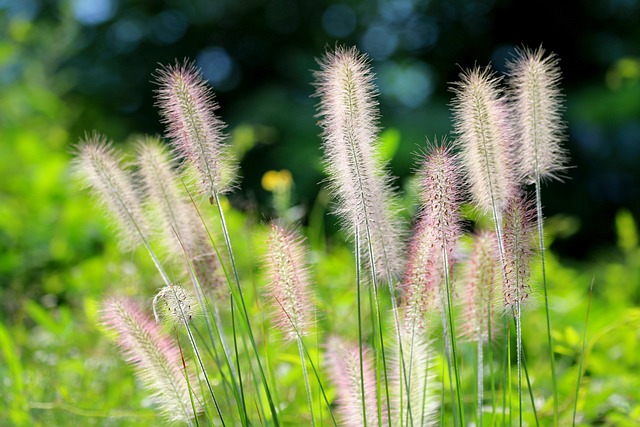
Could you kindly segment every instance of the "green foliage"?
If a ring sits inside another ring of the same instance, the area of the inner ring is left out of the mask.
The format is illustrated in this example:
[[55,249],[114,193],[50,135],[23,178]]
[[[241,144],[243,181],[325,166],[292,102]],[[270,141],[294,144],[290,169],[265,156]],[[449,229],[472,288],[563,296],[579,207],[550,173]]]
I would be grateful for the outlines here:
[[[81,107],[64,97],[65,85],[59,75],[54,85],[43,57],[56,59],[53,48],[33,58],[25,57],[25,46],[50,44],[38,39],[70,40],[64,34],[39,32],[27,20],[14,20],[7,30],[7,37],[0,40],[0,66],[22,63],[21,77],[1,87],[0,112],[0,379],[0,424],[20,426],[76,425],[89,426],[157,426],[158,418],[129,367],[124,364],[98,322],[98,303],[107,292],[141,296],[145,302],[161,284],[145,252],[122,256],[104,218],[95,213],[94,202],[78,188],[69,175],[70,148],[77,140],[72,131]],[[583,359],[583,374],[578,403],[578,425],[603,425],[630,426],[640,424],[640,358],[636,347],[640,339],[640,251],[637,225],[630,211],[621,210],[615,220],[619,245],[590,262],[575,262],[547,253],[547,271],[560,383],[561,425],[569,425],[579,359]],[[299,375],[301,363],[294,344],[282,345],[278,336],[273,334],[258,298],[261,281],[258,262],[265,231],[253,212],[242,212],[225,204],[239,268],[252,298],[249,315],[256,320],[257,339],[266,341],[265,354],[270,366],[269,381],[278,384],[276,398],[284,425],[301,424],[300,414],[306,412],[306,402]],[[325,229],[333,227],[333,219],[325,223],[326,201],[320,195],[305,233],[310,236],[319,315],[318,330],[354,337],[353,316],[354,271],[352,249],[339,234],[325,237]],[[538,407],[543,426],[552,418],[551,385],[542,334],[543,314],[539,307],[530,309],[523,318],[524,344]],[[585,93],[575,103],[584,106],[583,117],[615,119],[637,109],[637,87],[615,94]],[[240,152],[248,152],[258,139],[269,140],[273,130],[242,123],[230,130]],[[406,136],[391,128],[382,135],[385,159],[391,159],[395,152],[408,158]],[[572,216],[549,217],[551,242],[575,231],[580,222]],[[471,390],[472,347],[462,345],[463,384]],[[596,283],[584,354],[581,346],[590,282]],[[319,362],[322,349],[318,338],[308,349],[313,360]],[[315,157],[315,150],[305,147],[304,156]],[[326,390],[330,401],[334,398],[334,389]],[[83,115],[96,114],[91,105]],[[261,103],[268,110],[272,97]],[[312,385],[314,395],[320,396],[316,383]],[[411,206],[414,201],[409,198],[402,205]],[[69,33],[77,30],[70,24]],[[529,412],[526,421],[533,422]]]

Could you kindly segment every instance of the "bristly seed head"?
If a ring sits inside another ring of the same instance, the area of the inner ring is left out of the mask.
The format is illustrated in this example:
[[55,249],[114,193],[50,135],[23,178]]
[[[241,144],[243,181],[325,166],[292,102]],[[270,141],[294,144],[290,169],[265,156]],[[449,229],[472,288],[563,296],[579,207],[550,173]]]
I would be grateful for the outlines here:
[[495,233],[485,231],[474,235],[472,245],[470,258],[467,264],[465,279],[465,288],[463,300],[463,312],[462,337],[470,341],[487,341],[490,326],[494,331],[497,323],[496,310],[492,310],[496,290],[496,286],[500,283],[498,274],[500,266],[498,251],[498,243]]
[[308,334],[312,323],[313,311],[310,295],[310,280],[305,257],[307,252],[303,238],[295,231],[272,223],[268,239],[268,249],[265,264],[269,296],[273,299],[272,304],[275,319],[275,323],[288,339],[295,339]]
[[[111,330],[117,333],[117,342],[127,362],[133,365],[137,375],[145,386],[153,393],[153,399],[159,406],[165,418],[172,422],[190,422],[194,417],[189,384],[197,384],[196,380],[191,373],[185,372],[184,361],[181,351],[176,345],[174,340],[164,332],[158,324],[129,299],[114,299],[106,300],[103,306],[102,321]],[[195,398],[193,403],[197,415],[203,411],[202,402]],[[186,375],[190,378],[188,383]]]
[[236,165],[225,142],[226,137],[223,133],[224,123],[213,113],[218,107],[213,98],[213,93],[193,64],[187,62],[158,69],[157,80],[160,87],[157,91],[157,101],[163,121],[167,127],[167,134],[180,157],[188,160],[196,168],[206,195],[222,194],[230,190],[235,179]]
[[172,258],[189,259],[200,285],[204,290],[219,293],[222,287],[223,275],[221,263],[207,236],[207,231],[192,201],[188,200],[173,157],[157,138],[148,137],[138,142],[137,157],[138,175],[143,185],[146,198],[147,211],[150,223],[154,225],[155,233],[161,236],[165,247]]
[[359,250],[363,259],[371,268],[375,268],[377,278],[384,281],[397,277],[402,269],[399,223],[395,218],[395,199],[390,184],[392,180],[387,174],[380,158],[377,138],[379,113],[376,100],[376,90],[373,83],[374,77],[367,58],[354,48],[348,49],[339,47],[333,52],[329,52],[320,62],[321,70],[315,73],[316,96],[320,97],[319,110],[325,156],[325,165],[329,176],[331,188],[339,203],[337,211],[343,222],[344,227],[353,237],[357,234],[360,244]]
[[503,292],[503,306],[506,312],[519,315],[517,308],[528,300],[531,292],[530,283],[530,265],[536,237],[534,218],[535,212],[531,202],[523,198],[512,198],[504,214],[504,254],[505,258]]
[[118,227],[120,245],[126,249],[134,248],[147,239],[149,229],[143,213],[142,200],[136,188],[132,182],[130,174],[124,169],[122,157],[112,146],[111,142],[104,136],[95,133],[82,139],[78,147],[73,167],[75,172],[83,181],[86,185],[92,189],[102,207],[106,209],[114,218]]
[[443,140],[443,145],[434,144],[435,148],[422,159],[419,172],[421,206],[413,237],[409,245],[407,269],[400,287],[402,294],[401,306],[405,319],[405,326],[410,330],[424,327],[424,317],[430,310],[441,309],[442,288],[445,281],[445,267],[450,275],[455,260],[454,255],[458,238],[461,234],[460,213],[462,180],[457,163],[457,159],[445,145]]
[[396,420],[410,420],[409,425],[421,426],[425,427],[439,425],[438,421],[440,398],[439,392],[441,385],[434,374],[435,357],[434,356],[433,343],[424,331],[416,330],[409,330],[401,326],[399,335],[402,345],[402,358],[399,350],[400,346],[396,345],[391,347],[396,351],[391,360],[391,419]]
[[[338,337],[331,337],[327,342],[326,348],[327,364],[330,378],[336,388],[338,410],[342,425],[350,427],[373,426],[378,425],[378,411],[376,391],[376,378],[373,357],[370,347],[362,346],[362,376],[361,371],[360,351],[358,344],[347,343]],[[384,404],[382,409],[383,425],[386,424],[386,419],[388,412]],[[364,406],[363,403],[363,387],[364,389]]]
[[561,76],[557,57],[553,54],[545,56],[545,51],[541,48],[533,51],[525,48],[517,51],[514,60],[507,63],[509,70],[510,95],[515,113],[514,119],[518,148],[519,160],[518,165],[520,174],[526,183],[534,183],[538,179],[557,179],[566,168],[567,157],[566,152],[560,145],[564,137],[564,126],[561,119],[563,108],[562,103],[563,97],[559,87]]
[[462,163],[466,170],[471,193],[478,208],[484,212],[491,212],[495,206],[497,213],[504,210],[508,201],[516,190],[513,157],[513,132],[510,126],[506,100],[499,87],[500,81],[488,67],[484,69],[477,67],[460,74],[461,79],[452,89],[455,95],[452,102],[454,121],[454,129],[457,136],[457,144],[460,148]]
[[191,322],[193,318],[197,313],[199,308],[198,302],[193,294],[181,286],[172,284],[164,287],[157,293],[153,300],[153,306],[154,316],[158,322],[161,316],[166,319],[172,324],[183,325]]

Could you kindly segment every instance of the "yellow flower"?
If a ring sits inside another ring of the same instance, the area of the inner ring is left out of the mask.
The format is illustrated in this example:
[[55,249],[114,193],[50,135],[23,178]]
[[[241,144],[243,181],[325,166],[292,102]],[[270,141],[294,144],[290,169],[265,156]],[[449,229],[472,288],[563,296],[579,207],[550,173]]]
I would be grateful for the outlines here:
[[285,169],[280,171],[270,170],[265,173],[262,178],[261,183],[262,187],[266,190],[270,192],[277,193],[282,193],[290,190],[293,182],[291,172]]

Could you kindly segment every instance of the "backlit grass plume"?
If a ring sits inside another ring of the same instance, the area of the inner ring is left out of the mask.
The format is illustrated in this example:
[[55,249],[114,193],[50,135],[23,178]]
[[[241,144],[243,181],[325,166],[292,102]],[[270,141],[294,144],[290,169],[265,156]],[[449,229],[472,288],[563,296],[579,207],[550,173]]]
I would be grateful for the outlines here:
[[100,205],[108,211],[115,220],[119,232],[118,235],[120,244],[127,249],[137,246],[146,241],[149,230],[142,207],[142,199],[132,181],[129,173],[124,169],[122,155],[113,148],[111,142],[104,136],[95,133],[89,136],[85,136],[80,142],[74,162],[74,171],[94,193]]
[[173,257],[181,259],[189,259],[201,286],[206,291],[221,291],[224,279],[220,262],[208,238],[203,222],[191,201],[187,199],[184,187],[180,180],[174,158],[164,146],[155,138],[148,137],[138,143],[137,152],[138,175],[146,196],[146,203],[156,234],[160,235],[169,254]]
[[535,212],[530,202],[522,198],[514,198],[509,204],[504,215],[504,245],[505,255],[503,297],[503,308],[516,316],[520,315],[520,306],[528,300],[530,295],[530,270],[534,247],[536,240],[534,217]]
[[[358,427],[369,426],[373,427],[379,425],[378,407],[376,393],[376,377],[373,358],[371,350],[367,347],[360,349],[358,344],[351,344],[336,337],[331,337],[326,344],[327,365],[330,379],[336,388],[338,411],[341,421],[340,425]],[[383,407],[382,412],[383,424],[386,424],[386,411]]]
[[440,399],[439,391],[441,385],[434,375],[434,352],[431,346],[431,342],[424,331],[412,331],[402,328],[400,334],[402,341],[402,359],[398,353],[394,355],[392,366],[392,397],[391,415],[395,425],[412,426],[427,426],[438,425],[438,411]]
[[332,191],[338,200],[337,212],[342,219],[344,227],[361,242],[359,249],[363,258],[375,271],[379,279],[387,280],[398,275],[402,267],[398,223],[393,218],[393,195],[390,184],[392,180],[385,171],[379,154],[377,137],[379,113],[376,100],[376,90],[373,83],[374,75],[371,70],[368,59],[354,48],[338,48],[328,53],[320,62],[321,70],[315,73],[317,93],[320,98],[319,111],[325,155],[325,164],[329,177]]
[[463,326],[461,334],[466,340],[486,342],[489,338],[489,327],[495,327],[497,317],[493,308],[495,294],[502,292],[497,285],[500,281],[499,269],[500,263],[495,233],[484,231],[473,236],[471,251],[464,276],[463,307]]
[[214,95],[193,64],[187,62],[161,68],[157,74],[157,81],[159,85],[157,92],[157,101],[163,121],[167,128],[167,134],[180,157],[188,159],[197,171],[206,195],[223,194],[231,189],[235,177],[236,167],[228,147],[225,143],[226,136],[223,132],[225,124],[213,113],[218,107],[214,100]]
[[478,208],[484,212],[503,211],[515,189],[515,175],[513,170],[512,149],[513,132],[510,127],[508,105],[499,87],[500,79],[488,68],[476,68],[460,73],[460,81],[453,86],[454,98],[452,103],[454,120],[454,129],[457,136],[457,143],[460,148],[462,162],[466,170],[471,193]]
[[[464,295],[462,299],[462,336],[464,340],[476,343],[476,378],[477,402],[476,413],[478,424],[482,426],[484,398],[484,343],[489,341],[489,346],[493,345],[492,341],[496,335],[497,315],[501,310],[494,310],[494,296],[500,293],[498,286],[500,282],[499,277],[500,262],[498,254],[498,245],[495,233],[484,231],[474,235],[473,238],[470,258],[466,267]],[[492,386],[492,400],[495,400],[495,388]],[[489,364],[493,363],[491,351],[489,357]]]
[[137,150],[137,165],[140,180],[146,196],[146,203],[151,211],[155,229],[161,236],[165,246],[173,257],[183,257],[185,248],[188,250],[195,249],[196,243],[204,232],[201,226],[201,222],[193,208],[186,203],[185,197],[178,185],[178,178],[175,172],[175,161],[166,148],[155,138],[148,137],[138,143]]
[[127,362],[133,365],[136,373],[146,388],[152,392],[153,398],[166,419],[173,422],[186,422],[190,424],[196,414],[203,411],[202,405],[195,395],[191,395],[190,387],[197,383],[194,377],[185,373],[185,367],[181,352],[174,340],[162,330],[160,325],[128,299],[121,298],[105,300],[102,313],[102,322],[117,334],[117,342]]
[[545,179],[558,178],[564,170],[567,159],[566,152],[560,145],[564,126],[561,120],[562,104],[562,95],[559,88],[560,74],[557,57],[553,54],[544,56],[544,50],[540,48],[534,51],[527,49],[519,50],[515,60],[508,64],[510,71],[511,98],[515,111],[515,127],[517,131],[520,173],[526,183],[535,183],[538,237],[547,329],[550,366],[554,396],[554,425],[558,424],[559,402],[553,345],[551,317],[549,308],[545,261],[545,251],[541,189],[541,180]]
[[282,331],[288,339],[295,339],[308,334],[312,325],[313,310],[310,298],[310,280],[305,258],[306,250],[301,236],[295,231],[272,223],[268,238],[268,250],[265,262],[266,275],[268,282],[268,291],[271,298],[276,326]]
[[527,183],[534,183],[539,180],[558,178],[558,174],[564,170],[567,159],[566,153],[561,145],[564,127],[561,119],[562,107],[562,96],[559,86],[561,75],[558,64],[559,60],[554,54],[546,55],[543,48],[535,50],[526,49],[518,50],[515,59],[508,63],[509,73],[510,96],[513,102],[514,119],[519,157],[519,172]]
[[456,158],[449,149],[443,145],[437,146],[422,158],[418,174],[420,189],[420,211],[409,247],[407,269],[400,287],[403,293],[402,308],[405,318],[405,326],[410,330],[416,327],[424,329],[424,316],[432,309],[443,311],[443,306],[446,302],[443,290],[445,283],[445,273],[449,274],[453,265],[457,240],[461,234],[459,210],[461,201],[461,190],[462,180]]
[[174,284],[162,287],[153,300],[153,309],[155,320],[165,319],[169,324],[178,325],[184,325],[192,321],[193,317],[197,314],[199,308],[197,299],[192,293],[181,286]]

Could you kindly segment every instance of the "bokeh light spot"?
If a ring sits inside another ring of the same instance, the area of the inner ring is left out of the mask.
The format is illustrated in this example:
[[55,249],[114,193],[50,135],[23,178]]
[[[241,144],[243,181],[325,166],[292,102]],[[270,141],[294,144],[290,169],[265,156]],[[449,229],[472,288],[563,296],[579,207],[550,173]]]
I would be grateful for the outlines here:
[[325,31],[330,36],[338,38],[343,38],[352,34],[356,27],[357,21],[356,15],[352,8],[347,5],[340,4],[331,6],[323,13],[322,20],[322,24]]
[[153,39],[160,44],[169,45],[179,40],[184,34],[187,28],[187,22],[183,14],[177,11],[163,11],[153,18],[151,26]]
[[403,105],[409,108],[416,108],[423,104],[427,98],[434,90],[433,73],[428,65],[423,62],[414,62],[406,64],[399,64],[392,62],[388,62],[382,66],[379,75],[380,92],[384,95],[394,99]]
[[363,50],[376,60],[383,60],[389,57],[395,50],[398,44],[398,38],[397,33],[381,25],[372,25],[365,33],[362,39],[362,44]]
[[117,8],[116,0],[71,0],[71,8],[74,15],[79,22],[85,25],[96,25],[105,22],[113,17]]
[[202,71],[204,78],[210,81],[216,90],[229,90],[237,84],[238,78],[234,74],[234,62],[226,50],[220,47],[212,46],[201,51],[196,60],[196,64]]

